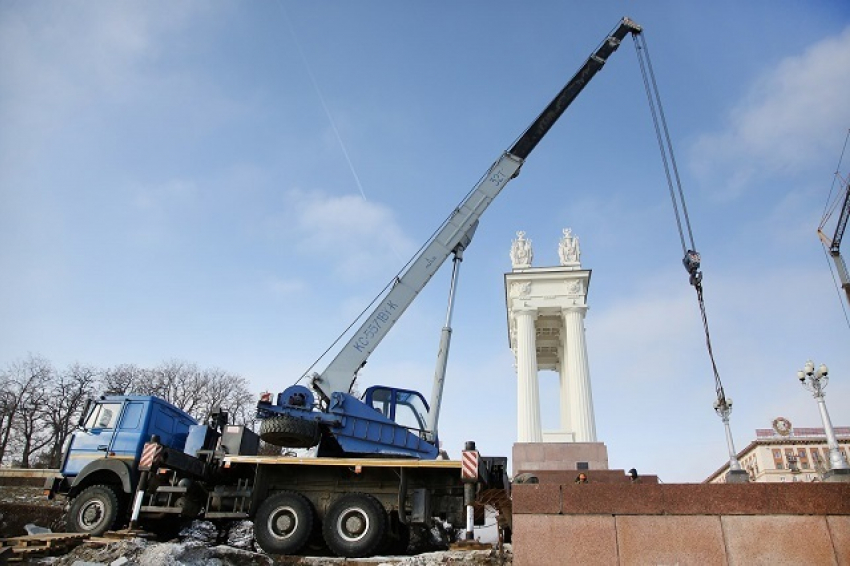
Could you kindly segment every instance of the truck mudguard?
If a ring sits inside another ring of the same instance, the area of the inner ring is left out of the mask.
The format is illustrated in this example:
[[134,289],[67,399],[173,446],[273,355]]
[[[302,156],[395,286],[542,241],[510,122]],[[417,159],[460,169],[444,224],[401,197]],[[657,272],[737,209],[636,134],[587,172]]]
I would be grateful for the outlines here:
[[[75,491],[78,486],[85,483],[88,478],[94,474],[111,475],[117,478],[120,482],[124,492],[128,494],[132,492],[135,481],[134,475],[127,463],[121,460],[104,458],[104,459],[95,460],[86,465],[74,479],[71,485],[71,490]],[[102,483],[99,480],[91,483],[92,484]]]

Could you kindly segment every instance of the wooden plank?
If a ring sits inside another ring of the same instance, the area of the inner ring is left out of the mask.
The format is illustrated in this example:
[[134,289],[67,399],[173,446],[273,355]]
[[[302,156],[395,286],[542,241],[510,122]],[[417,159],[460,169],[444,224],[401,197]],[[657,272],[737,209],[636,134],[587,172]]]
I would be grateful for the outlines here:
[[116,543],[120,541],[120,539],[100,537],[91,537],[84,542],[97,545],[104,545],[109,544]]
[[25,554],[29,555],[36,554],[47,554],[47,547],[43,546],[35,547],[37,546],[13,546],[11,551],[15,554]]
[[60,472],[56,469],[35,469],[13,468],[0,468],[0,478],[43,478],[55,476]]
[[105,538],[116,540],[123,540],[131,538],[148,538],[153,537],[153,533],[138,529],[131,530],[127,529],[117,531],[108,531],[103,534],[104,539]]
[[3,539],[0,539],[0,542],[15,544],[21,541],[34,541],[41,540],[64,539],[72,540],[73,539],[83,539],[88,537],[91,535],[84,533],[42,533],[44,534],[29,535],[25,535]]
[[449,546],[450,550],[492,550],[494,545],[487,543],[482,543],[476,540],[468,541],[463,540],[453,543]]

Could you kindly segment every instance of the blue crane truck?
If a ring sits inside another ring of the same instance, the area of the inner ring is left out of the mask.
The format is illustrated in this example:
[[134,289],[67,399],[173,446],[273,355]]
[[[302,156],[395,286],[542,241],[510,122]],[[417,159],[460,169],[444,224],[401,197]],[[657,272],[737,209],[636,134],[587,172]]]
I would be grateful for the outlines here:
[[[462,460],[448,460],[440,449],[437,429],[451,332],[450,324],[459,265],[484,212],[511,179],[517,176],[527,157],[629,34],[641,34],[641,27],[624,17],[516,142],[501,155],[394,282],[324,371],[310,375],[306,385],[294,384],[275,396],[265,392],[258,403],[259,435],[246,427],[229,425],[225,413],[211,414],[207,423],[199,424],[184,412],[157,397],[107,396],[91,401],[63,457],[61,473],[46,484],[48,496],[59,494],[68,497],[68,530],[98,534],[126,523],[162,529],[180,519],[201,518],[220,520],[253,519],[256,542],[269,553],[292,554],[300,552],[312,541],[320,540],[339,556],[359,557],[406,546],[412,530],[429,528],[437,520],[459,529],[464,526],[470,539],[476,518],[474,502],[490,502],[507,510],[507,457],[482,458],[471,445]],[[449,256],[454,255],[448,310],[441,337],[430,404],[416,391],[384,386],[369,387],[360,399],[351,394],[358,374],[369,357]],[[314,458],[258,455],[259,440],[288,449],[316,449]],[[510,513],[503,513],[503,526],[510,528]]]
[[[365,557],[380,552],[404,552],[412,532],[446,524],[459,529],[466,524],[464,486],[473,485],[477,494],[490,498],[508,488],[506,457],[481,458],[477,476],[463,480],[461,461],[394,458],[258,456],[259,436],[247,427],[228,424],[225,412],[214,413],[201,425],[181,409],[153,396],[102,396],[89,402],[63,456],[59,474],[47,480],[45,490],[47,497],[66,496],[66,530],[97,535],[129,525],[158,533],[172,533],[184,522],[197,518],[218,521],[253,520],[255,539],[262,549],[271,554],[298,554],[320,543],[341,557]],[[380,406],[372,411],[379,417]]]

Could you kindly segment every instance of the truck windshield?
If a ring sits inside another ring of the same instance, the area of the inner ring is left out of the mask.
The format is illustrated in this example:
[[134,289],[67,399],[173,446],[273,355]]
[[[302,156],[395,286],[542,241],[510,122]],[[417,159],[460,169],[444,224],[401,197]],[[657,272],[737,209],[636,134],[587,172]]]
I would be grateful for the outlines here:
[[114,428],[116,420],[120,411],[121,403],[105,403],[96,405],[85,421],[84,428],[88,430],[93,429],[109,429]]

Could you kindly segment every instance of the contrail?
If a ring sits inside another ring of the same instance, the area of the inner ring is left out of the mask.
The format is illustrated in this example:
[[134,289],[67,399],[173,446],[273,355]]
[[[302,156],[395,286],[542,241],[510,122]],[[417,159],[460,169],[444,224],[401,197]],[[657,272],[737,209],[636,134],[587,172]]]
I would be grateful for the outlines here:
[[302,49],[296,33],[289,17],[285,9],[283,0],[280,0],[279,4],[304,66],[308,74],[319,99],[322,107],[327,117],[353,176],[358,189],[364,201],[368,202],[364,189],[347,150],[323,95],[315,78],[308,61]]

